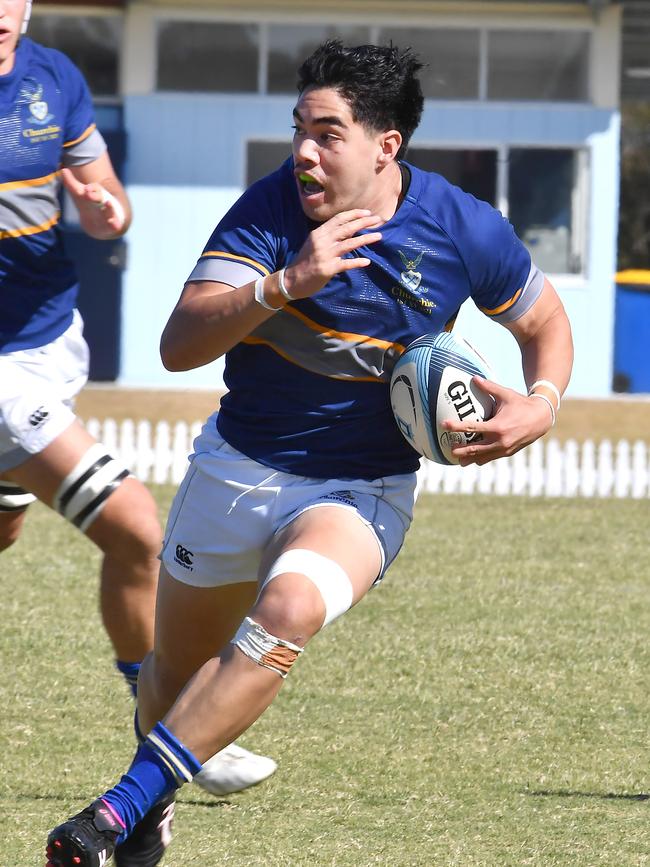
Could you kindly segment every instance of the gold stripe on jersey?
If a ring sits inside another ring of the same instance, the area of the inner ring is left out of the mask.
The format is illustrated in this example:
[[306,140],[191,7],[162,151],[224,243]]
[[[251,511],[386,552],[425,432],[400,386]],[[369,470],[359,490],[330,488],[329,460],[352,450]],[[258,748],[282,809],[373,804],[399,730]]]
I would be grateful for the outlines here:
[[290,306],[286,306],[279,315],[266,320],[241,342],[248,345],[266,345],[281,357],[300,368],[332,379],[361,382],[386,382],[396,360],[405,348],[401,344],[361,334],[341,332],[331,328],[325,328]]
[[54,217],[44,223],[36,226],[31,226],[9,230],[0,230],[0,240],[11,238],[15,238],[37,234],[48,230],[58,223],[60,216],[60,212],[57,212]]
[[250,258],[233,254],[223,251],[204,251],[200,258],[219,258],[233,261],[252,266],[257,270],[261,272],[264,276],[268,276],[271,272],[264,266]]
[[495,308],[491,309],[483,307],[478,307],[482,312],[489,316],[494,316],[499,314],[512,307],[518,300],[523,292],[523,288],[520,288],[512,298]]
[[35,187],[42,186],[54,180],[60,173],[57,171],[42,177],[8,182],[4,183],[0,183],[0,194],[12,190],[27,187]]
[[82,134],[82,135],[75,139],[64,143],[63,146],[64,148],[68,148],[73,146],[83,141],[90,136],[90,135],[96,128],[96,124],[92,123]]
[[283,309],[285,313],[295,316],[308,326],[309,328],[325,337],[334,337],[346,342],[357,344],[363,343],[363,344],[376,346],[383,349],[392,349],[397,351],[401,354],[406,348],[402,345],[392,341],[388,341],[361,334],[346,332],[341,332],[334,329],[323,327],[293,307],[285,306]]
[[[280,348],[270,340],[250,336],[241,341],[249,345],[266,345],[282,358],[300,368],[312,372],[319,372],[303,365]],[[372,382],[376,383],[381,381],[378,377],[372,376],[355,376],[321,373],[329,378],[354,382]]]

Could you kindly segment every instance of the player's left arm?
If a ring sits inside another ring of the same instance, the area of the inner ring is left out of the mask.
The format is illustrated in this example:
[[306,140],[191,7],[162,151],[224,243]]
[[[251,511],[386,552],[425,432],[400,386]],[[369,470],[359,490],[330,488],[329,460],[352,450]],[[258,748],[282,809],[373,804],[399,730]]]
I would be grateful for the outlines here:
[[523,372],[529,394],[525,395],[494,382],[476,377],[474,381],[481,390],[492,395],[496,403],[495,413],[489,420],[482,422],[445,422],[444,426],[450,431],[481,432],[483,440],[453,450],[462,466],[472,463],[481,465],[498,458],[512,455],[545,434],[554,424],[561,397],[568,385],[573,363],[573,344],[570,325],[566,312],[552,284],[546,278],[541,294],[529,310],[517,319],[504,324],[515,336],[521,351]]
[[105,240],[117,238],[126,233],[131,222],[131,210],[129,201],[123,186],[117,177],[107,151],[103,152],[98,158],[85,164],[61,169],[61,174],[64,185],[72,197],[79,211],[81,225],[85,232],[94,238]]

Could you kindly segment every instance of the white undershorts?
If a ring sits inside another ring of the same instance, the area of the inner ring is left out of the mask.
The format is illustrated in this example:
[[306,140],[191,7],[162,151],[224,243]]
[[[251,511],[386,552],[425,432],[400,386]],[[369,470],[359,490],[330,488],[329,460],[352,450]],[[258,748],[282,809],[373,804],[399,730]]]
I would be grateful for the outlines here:
[[175,579],[196,587],[211,587],[259,580],[258,572],[262,554],[274,535],[305,511],[322,506],[335,506],[350,510],[373,532],[380,548],[382,564],[377,582],[399,551],[412,518],[416,484],[416,474],[395,475],[375,480],[328,480],[309,478],[271,469],[245,456],[225,442],[216,430],[216,413],[209,418],[195,442],[190,466],[172,504],[167,523],[161,558],[167,570]]
[[82,335],[83,323],[80,314],[76,310],[73,322],[61,336],[46,346],[0,354],[0,473],[20,465],[32,455],[39,453],[67,428],[75,418],[72,408],[75,397],[87,381],[89,355],[87,345]]

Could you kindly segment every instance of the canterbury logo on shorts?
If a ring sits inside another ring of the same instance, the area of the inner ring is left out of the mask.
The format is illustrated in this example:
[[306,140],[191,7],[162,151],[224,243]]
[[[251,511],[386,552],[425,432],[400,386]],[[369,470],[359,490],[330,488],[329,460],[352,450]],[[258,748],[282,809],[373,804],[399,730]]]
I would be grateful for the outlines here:
[[192,557],[194,556],[192,552],[179,544],[176,546],[174,559],[177,563],[187,569],[193,570],[193,562]]
[[29,416],[29,424],[34,428],[38,427],[48,418],[49,414],[48,409],[47,411],[43,405],[36,410]]

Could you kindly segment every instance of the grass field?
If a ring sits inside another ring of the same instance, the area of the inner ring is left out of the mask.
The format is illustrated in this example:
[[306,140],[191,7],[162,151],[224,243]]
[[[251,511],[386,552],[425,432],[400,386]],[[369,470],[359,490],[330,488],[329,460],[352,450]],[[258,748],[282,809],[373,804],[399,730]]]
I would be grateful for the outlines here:
[[[241,742],[280,761],[277,774],[260,787],[218,801],[190,785],[181,792],[174,840],[165,867],[367,867],[499,867],[505,865],[566,865],[572,867],[650,865],[648,694],[650,612],[647,555],[648,502],[424,496],[418,504],[415,523],[404,550],[380,589],[314,640],[290,676],[278,700]],[[114,782],[132,756],[131,705],[126,688],[112,669],[109,648],[96,611],[97,555],[89,543],[39,504],[31,509],[23,539],[2,556],[3,619],[0,680],[0,731],[3,772],[0,778],[0,867],[41,867],[47,830]],[[164,515],[172,490],[154,490]]]

